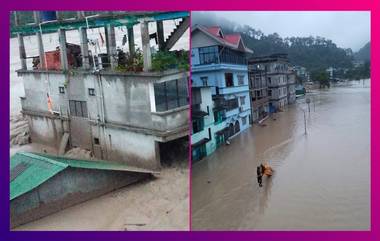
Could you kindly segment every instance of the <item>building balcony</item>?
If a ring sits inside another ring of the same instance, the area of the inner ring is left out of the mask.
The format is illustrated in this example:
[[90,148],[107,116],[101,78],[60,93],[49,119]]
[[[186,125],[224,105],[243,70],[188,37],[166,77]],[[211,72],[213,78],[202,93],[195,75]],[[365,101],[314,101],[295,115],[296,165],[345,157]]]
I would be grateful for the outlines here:
[[192,115],[192,119],[200,119],[210,114],[206,111],[201,109],[201,105],[199,104],[193,104],[192,107],[191,111]]
[[269,102],[270,98],[267,96],[265,97],[261,97],[259,100],[258,98],[254,101],[252,102],[252,106],[253,108],[257,108]]
[[213,96],[214,105],[214,109],[217,110],[230,110],[235,109],[239,107],[239,103],[237,98],[230,99],[226,99],[222,96],[220,95],[217,95]]
[[217,94],[223,95],[232,94],[236,93],[249,91],[249,89],[248,85],[242,85],[240,86],[223,87],[221,87],[217,88]]

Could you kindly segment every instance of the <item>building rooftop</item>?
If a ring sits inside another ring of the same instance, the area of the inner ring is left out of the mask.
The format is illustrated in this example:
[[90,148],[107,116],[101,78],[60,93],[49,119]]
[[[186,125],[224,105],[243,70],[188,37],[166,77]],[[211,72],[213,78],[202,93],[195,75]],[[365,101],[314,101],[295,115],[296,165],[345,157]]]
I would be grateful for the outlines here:
[[254,63],[271,62],[280,61],[289,62],[288,58],[288,54],[284,53],[278,53],[274,54],[265,56],[258,56],[250,58],[248,62],[250,63]]
[[83,18],[74,18],[58,20],[48,21],[44,21],[39,24],[35,23],[26,24],[18,26],[11,27],[11,34],[18,34],[16,33],[29,34],[40,32],[44,33],[55,32],[61,29],[69,30],[78,29],[81,27],[95,28],[104,27],[111,23],[114,27],[123,26],[132,26],[141,22],[142,20],[150,22],[159,21],[189,17],[189,12],[185,11],[165,12],[146,12],[141,11],[137,12],[117,12],[113,14],[98,14],[90,16],[86,16]]
[[23,194],[32,190],[67,168],[76,168],[93,169],[113,171],[123,171],[145,173],[153,173],[152,171],[144,169],[132,167],[126,164],[99,160],[82,160],[44,154],[21,152],[11,157],[10,164],[10,200],[12,200]]
[[253,53],[253,51],[245,46],[243,39],[242,39],[240,34],[238,33],[229,34],[225,35],[222,30],[219,26],[206,27],[201,25],[195,25],[192,29],[192,33],[195,31],[200,31],[204,33],[218,42],[222,45],[228,47],[232,49],[237,50],[242,52]]

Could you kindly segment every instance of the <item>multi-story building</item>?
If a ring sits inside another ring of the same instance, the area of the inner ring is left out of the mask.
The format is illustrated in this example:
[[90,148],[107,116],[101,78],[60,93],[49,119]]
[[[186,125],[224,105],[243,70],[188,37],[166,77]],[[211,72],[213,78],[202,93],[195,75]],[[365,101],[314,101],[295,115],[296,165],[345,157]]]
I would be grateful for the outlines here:
[[295,103],[296,99],[296,88],[295,90],[296,84],[296,74],[293,68],[291,67],[289,67],[289,72],[287,76],[287,88],[288,100],[288,104],[292,104]]
[[269,101],[268,90],[267,77],[264,64],[259,64],[254,61],[250,60],[248,64],[249,78],[249,86],[251,98],[250,97],[251,105],[252,117],[250,121],[253,123],[261,120],[267,116],[269,111]]
[[[240,35],[236,34],[225,35],[220,27],[206,27],[197,25],[192,28],[191,38],[192,44],[192,51],[191,55],[192,63],[192,88],[196,92],[200,89],[202,103],[208,103],[208,109],[200,109],[204,112],[208,112],[205,122],[206,128],[194,131],[194,127],[198,126],[193,122],[193,132],[192,139],[193,157],[198,158],[198,149],[203,148],[203,155],[207,155],[211,153],[222,143],[228,139],[236,135],[250,126],[251,108],[248,83],[247,55],[253,51],[246,47]],[[193,121],[198,118],[193,112]],[[192,103],[197,105],[199,101]]]
[[294,70],[299,81],[298,85],[299,84],[303,84],[301,83],[306,82],[310,81],[310,77],[309,73],[305,67],[301,66],[294,66]]
[[213,104],[211,94],[211,88],[208,86],[202,86],[198,87],[193,87],[192,90],[192,138],[194,145],[192,146],[193,160],[194,161],[200,160],[207,155],[207,148],[210,152],[211,149],[215,148],[215,145],[209,145],[213,143],[209,141],[212,139],[211,134],[211,129],[214,129],[214,114],[212,110]]
[[[189,25],[189,12],[168,12],[164,13],[138,12],[120,14],[116,16],[99,16],[103,21],[96,21],[97,15],[87,22],[83,17],[73,20],[54,22],[47,27],[36,24],[17,27],[12,32],[18,35],[22,67],[17,72],[24,82],[25,96],[21,98],[22,112],[28,121],[33,142],[44,144],[59,149],[58,154],[63,154],[66,149],[77,147],[92,151],[96,158],[126,163],[133,166],[155,169],[160,168],[160,148],[177,139],[188,136],[189,105],[188,100],[188,72],[177,68],[163,71],[152,71],[152,62],[149,29],[149,22],[156,22],[159,27],[163,20],[183,18],[183,22],[173,30],[173,36],[164,41],[162,28],[157,30],[161,40],[161,48],[169,50]],[[139,72],[117,71],[117,60],[115,28],[120,25],[119,21],[128,23],[129,53],[135,53],[133,25],[140,24],[142,44],[143,70]],[[107,68],[96,67],[95,55],[91,57],[87,35],[88,28],[103,28],[107,29],[105,37],[107,41],[107,54],[110,64]],[[37,33],[39,52],[39,65],[32,69],[27,69],[23,33]],[[71,66],[66,39],[66,31],[79,27],[81,66]],[[59,43],[58,58],[49,58],[48,52],[44,52],[41,32],[50,32],[55,29],[59,33]]]
[[269,105],[269,111],[273,112],[274,111],[284,108],[288,103],[288,84],[289,66],[289,62],[287,58],[287,54],[274,54],[269,56],[255,57],[249,60],[250,65],[263,65],[263,69],[265,70],[267,83],[268,87]]

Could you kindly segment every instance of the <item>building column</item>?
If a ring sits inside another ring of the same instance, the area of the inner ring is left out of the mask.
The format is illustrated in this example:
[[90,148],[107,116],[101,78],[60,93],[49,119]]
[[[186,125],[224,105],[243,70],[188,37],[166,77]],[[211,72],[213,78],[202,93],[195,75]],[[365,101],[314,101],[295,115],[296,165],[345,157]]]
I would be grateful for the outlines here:
[[35,25],[36,24],[40,24],[41,21],[40,14],[38,11],[33,11],[33,16]]
[[43,37],[41,32],[37,32],[36,34],[38,46],[39,53],[40,65],[41,69],[45,69],[47,68],[46,64],[44,48],[43,43],[43,41],[42,37]]
[[15,26],[19,26],[20,24],[20,18],[17,11],[15,11],[13,12],[14,16],[14,20]]
[[84,19],[85,17],[85,12],[83,11],[77,11],[77,18],[80,19]]
[[150,40],[148,23],[147,21],[143,21],[142,23],[141,21],[141,31],[142,47],[143,55],[144,67],[144,71],[150,71],[152,67],[151,53],[150,44]]
[[107,25],[107,52],[110,59],[111,69],[113,69],[117,67],[117,61],[116,44],[115,31],[114,26],[110,25]]
[[56,16],[58,21],[60,21],[64,20],[63,16],[63,12],[61,11],[56,11]]
[[84,27],[80,27],[79,30],[80,37],[80,41],[82,60],[82,68],[84,69],[88,69],[90,68],[89,55],[88,41],[87,34],[87,29]]
[[63,70],[67,70],[69,66],[68,65],[67,51],[66,44],[66,34],[65,29],[60,29],[58,30],[59,36],[59,43],[60,53],[61,69]]
[[26,70],[27,69],[26,60],[26,53],[24,43],[24,39],[22,34],[18,33],[17,35],[18,39],[19,49],[19,55],[21,63],[21,68],[22,70]]
[[157,30],[158,44],[160,50],[163,50],[164,48],[165,41],[164,36],[164,30],[163,21],[157,21],[156,26],[157,26]]
[[127,27],[128,35],[129,51],[132,56],[135,52],[135,48],[134,35],[133,26],[129,26],[131,27]]

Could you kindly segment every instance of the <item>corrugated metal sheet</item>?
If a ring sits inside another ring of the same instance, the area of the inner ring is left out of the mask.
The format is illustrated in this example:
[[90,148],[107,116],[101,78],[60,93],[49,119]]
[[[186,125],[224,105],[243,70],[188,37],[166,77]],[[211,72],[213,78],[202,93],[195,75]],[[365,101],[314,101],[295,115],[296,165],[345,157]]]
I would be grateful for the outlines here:
[[50,178],[69,166],[62,163],[58,164],[49,160],[48,158],[42,158],[37,156],[31,155],[27,155],[30,153],[18,153],[11,157],[11,163],[10,168],[11,174],[15,175],[15,170],[21,165],[28,166],[22,172],[18,173],[13,178],[10,182],[10,200],[11,200],[35,188]]
[[69,167],[76,168],[96,169],[103,170],[126,171],[144,173],[156,173],[149,170],[131,167],[125,164],[105,161],[82,160],[44,154],[20,152],[11,157],[10,166],[10,200],[11,200],[37,187],[58,173]]

